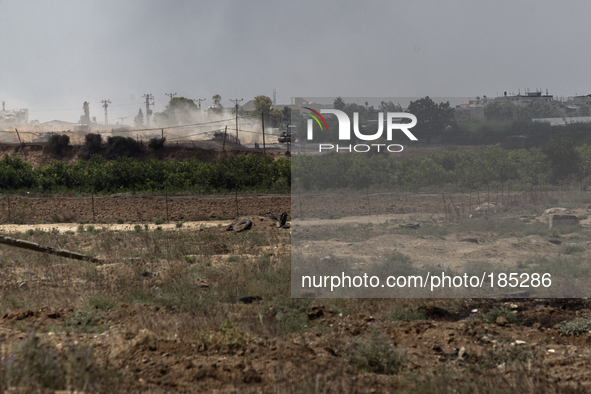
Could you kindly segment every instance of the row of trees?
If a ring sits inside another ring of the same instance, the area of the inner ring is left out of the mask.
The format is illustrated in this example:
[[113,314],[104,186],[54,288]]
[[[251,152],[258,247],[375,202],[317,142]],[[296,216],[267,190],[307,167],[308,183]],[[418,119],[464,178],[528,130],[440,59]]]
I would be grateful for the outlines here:
[[292,191],[303,190],[325,190],[377,188],[401,190],[439,189],[448,186],[472,190],[512,183],[516,189],[528,185],[552,184],[557,185],[587,178],[591,175],[591,146],[585,145],[576,147],[571,138],[554,139],[540,148],[533,148],[528,151],[522,150],[509,151],[496,146],[488,146],[479,150],[453,151],[441,151],[425,156],[417,155],[402,159],[388,154],[334,154],[323,156],[294,156],[292,160],[293,180]]
[[54,162],[47,166],[34,168],[28,163],[17,157],[6,156],[0,162],[0,192],[23,190],[39,192],[51,192],[74,191],[88,193],[105,193],[153,191],[166,190],[170,192],[192,191],[198,193],[218,193],[216,192],[275,190],[289,191],[291,179],[290,160],[283,158],[279,158],[266,165],[263,158],[257,155],[229,157],[214,163],[204,163],[196,159],[173,162],[154,160],[145,163],[128,157],[120,157],[115,160],[107,161],[100,155],[92,155],[89,161],[80,160],[75,163],[69,164],[59,161]]
[[[212,98],[212,105],[208,107],[207,112],[202,112],[199,107],[195,104],[194,100],[183,97],[175,97],[171,99],[164,110],[154,114],[154,123],[158,126],[168,126],[194,123],[206,113],[211,114],[220,114],[225,110],[221,103],[222,96],[216,94]],[[254,102],[255,109],[249,115],[260,119],[261,113],[264,114],[265,124],[271,127],[278,127],[285,122],[288,123],[291,119],[291,111],[289,107],[284,107],[283,109],[273,108],[272,101],[268,96],[261,95],[255,97]],[[144,127],[144,114],[140,108],[134,120],[135,127]],[[235,112],[235,107],[228,110],[230,110]]]
[[[552,138],[561,134],[569,135],[579,143],[591,142],[591,123],[570,123],[563,127],[551,127],[549,123],[541,122],[532,122],[531,118],[552,117],[561,117],[559,109],[549,103],[539,102],[532,102],[525,106],[520,106],[508,101],[496,101],[483,107],[486,120],[469,118],[461,115],[462,113],[452,108],[449,102],[436,103],[428,96],[411,102],[405,111],[399,105],[392,102],[382,102],[377,108],[346,102],[339,96],[334,101],[334,107],[345,112],[353,121],[353,113],[359,113],[359,127],[362,133],[371,134],[376,132],[378,112],[409,112],[417,117],[417,124],[411,131],[419,139],[418,143],[428,143],[435,138],[443,144],[476,145],[502,144],[506,147],[515,148],[528,148],[542,145]],[[314,142],[338,141],[338,122],[334,116],[326,116],[329,132],[314,133]],[[307,131],[306,122],[300,122],[295,135],[300,142],[306,140]],[[581,107],[574,115],[578,116],[591,115],[588,107]],[[410,143],[403,134],[394,136],[394,143]],[[352,143],[360,143],[352,133],[353,137]],[[385,140],[380,140],[375,143],[385,143]]]

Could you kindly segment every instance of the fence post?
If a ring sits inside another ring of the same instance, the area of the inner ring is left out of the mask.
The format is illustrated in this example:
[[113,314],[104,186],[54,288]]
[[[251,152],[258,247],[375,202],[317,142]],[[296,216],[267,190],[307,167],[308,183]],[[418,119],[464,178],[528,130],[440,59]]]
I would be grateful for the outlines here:
[[168,224],[169,222],[169,217],[168,200],[168,196],[166,192],[166,220]]

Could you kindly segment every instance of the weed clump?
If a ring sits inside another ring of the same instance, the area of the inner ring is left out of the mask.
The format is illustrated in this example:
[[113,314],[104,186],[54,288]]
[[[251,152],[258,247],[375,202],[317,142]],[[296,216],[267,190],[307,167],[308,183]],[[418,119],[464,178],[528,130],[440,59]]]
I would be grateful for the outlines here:
[[77,345],[63,346],[59,349],[53,344],[43,341],[41,337],[35,335],[31,335],[21,341],[19,345],[11,349],[10,354],[0,360],[0,381],[3,386],[25,388],[38,392],[40,388],[52,390],[63,390],[67,389],[82,390],[89,392],[103,391],[106,387],[113,383],[115,375],[104,367],[97,364],[91,348]]
[[591,331],[591,319],[579,318],[569,322],[564,321],[559,324],[558,330],[561,336],[567,335],[570,336],[577,336],[585,333]]
[[426,313],[419,311],[409,310],[408,308],[402,309],[392,309],[388,315],[389,320],[393,321],[414,320],[426,320]]
[[580,254],[584,252],[585,250],[586,249],[582,246],[578,245],[564,245],[561,250],[563,254]]
[[406,365],[408,360],[404,353],[394,347],[393,343],[384,331],[379,330],[377,326],[374,326],[370,338],[355,338],[351,340],[351,344],[345,349],[344,353],[349,359],[350,363],[354,365],[362,371],[390,375],[398,373]]
[[508,309],[504,307],[498,308],[495,307],[485,314],[480,314],[472,317],[476,318],[480,318],[486,323],[490,324],[495,323],[498,317],[504,317],[508,322],[512,324],[516,322],[518,317]]

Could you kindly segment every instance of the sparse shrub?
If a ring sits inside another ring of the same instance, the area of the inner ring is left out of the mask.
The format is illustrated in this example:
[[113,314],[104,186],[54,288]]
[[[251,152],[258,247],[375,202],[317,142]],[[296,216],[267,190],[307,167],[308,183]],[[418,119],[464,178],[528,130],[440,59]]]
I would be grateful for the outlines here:
[[154,220],[153,223],[157,225],[160,225],[166,222],[166,219],[164,218],[158,218]]
[[163,231],[163,230],[162,226],[157,226],[155,230],[156,231]]
[[577,336],[591,331],[591,319],[579,318],[569,322],[564,321],[559,324],[558,330],[561,336],[562,335]]
[[524,364],[533,357],[534,353],[529,345],[516,345],[514,346],[501,346],[488,351],[482,358],[482,363],[488,367],[493,368],[504,363],[507,365]]
[[62,156],[69,145],[70,141],[70,137],[64,134],[59,135],[52,135],[49,139],[49,143],[48,145],[51,152]]
[[139,225],[135,225],[134,227],[134,231],[137,233],[140,233],[142,230],[142,226],[138,224]]
[[149,147],[156,150],[159,149],[163,148],[166,138],[160,138],[154,137],[156,138],[151,138],[148,145]]
[[84,231],[84,226],[85,225],[82,224],[78,225],[77,230],[78,233],[83,233]]
[[423,312],[411,310],[407,308],[402,309],[396,308],[391,311],[388,315],[388,319],[392,321],[413,320],[425,320],[427,315]]
[[85,139],[85,143],[82,149],[79,154],[79,157],[86,160],[90,159],[91,156],[100,152],[102,143],[102,136],[99,134],[86,134]]
[[380,276],[381,275],[389,276],[390,275],[399,276],[403,276],[416,274],[418,270],[414,267],[410,258],[410,257],[402,253],[396,252],[386,258],[384,261],[372,266],[371,270],[371,274]]
[[407,358],[404,353],[394,347],[394,345],[385,332],[374,326],[369,339],[361,338],[352,338],[351,343],[343,352],[349,359],[350,363],[354,365],[362,371],[371,372],[382,374],[397,374],[407,363]]
[[103,314],[98,310],[90,308],[84,308],[84,309],[68,313],[64,320],[66,327],[71,330],[87,333],[92,332],[102,332],[109,327],[103,326],[98,326]]
[[19,345],[11,350],[10,355],[0,362],[0,374],[5,380],[5,384],[10,387],[28,388],[35,392],[44,392],[48,389],[53,391],[68,389],[91,391],[103,391],[111,382],[115,376],[105,368],[97,364],[91,348],[77,345],[63,347],[59,349],[50,342],[44,342],[39,336],[31,335],[21,341]]
[[113,159],[121,156],[130,157],[134,157],[138,155],[142,152],[143,148],[142,144],[130,137],[112,136],[107,138],[107,149],[105,155],[107,159]]
[[210,261],[206,261],[205,260],[204,265],[210,267],[212,264],[212,262]]
[[190,264],[194,264],[196,261],[196,257],[194,256],[185,256],[185,258],[186,262]]
[[499,308],[493,307],[489,312],[482,316],[483,321],[490,324],[495,322],[497,318],[501,316],[507,319],[508,323],[515,323],[517,320],[516,315],[508,309],[503,307]]
[[111,311],[117,309],[118,303],[114,298],[106,296],[100,296],[98,297],[91,297],[88,302],[91,307],[101,310],[106,311]]
[[98,231],[96,229],[94,225],[90,225],[86,226],[86,231],[90,233],[94,233]]
[[117,224],[124,224],[124,220],[121,218],[117,218],[116,221]]
[[564,245],[562,248],[561,252],[564,254],[577,254],[584,253],[585,251],[585,247],[578,245]]
[[278,327],[281,331],[289,333],[301,332],[304,330],[305,326],[308,321],[308,317],[306,311],[309,307],[312,301],[311,299],[294,299],[282,297],[276,297],[267,304],[267,310],[270,315],[275,318]]
[[209,349],[226,349],[231,351],[239,348],[247,344],[250,341],[251,333],[244,334],[242,333],[238,324],[226,319],[221,325],[218,331],[198,331],[196,334],[198,344],[198,350],[203,351]]
[[240,260],[240,257],[235,255],[231,255],[233,256],[229,256],[226,261],[229,262],[236,262]]
[[181,228],[183,226],[183,222],[181,221],[182,222],[177,222],[176,225],[177,228]]

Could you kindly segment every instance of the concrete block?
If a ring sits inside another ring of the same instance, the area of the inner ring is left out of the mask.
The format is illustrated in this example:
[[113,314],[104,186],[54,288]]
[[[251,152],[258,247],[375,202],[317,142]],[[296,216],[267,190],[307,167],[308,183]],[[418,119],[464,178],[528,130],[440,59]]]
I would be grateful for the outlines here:
[[549,224],[549,228],[551,229],[558,226],[575,226],[579,224],[579,219],[577,216],[573,215],[550,215]]

